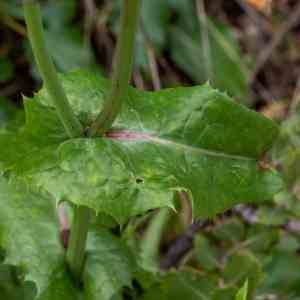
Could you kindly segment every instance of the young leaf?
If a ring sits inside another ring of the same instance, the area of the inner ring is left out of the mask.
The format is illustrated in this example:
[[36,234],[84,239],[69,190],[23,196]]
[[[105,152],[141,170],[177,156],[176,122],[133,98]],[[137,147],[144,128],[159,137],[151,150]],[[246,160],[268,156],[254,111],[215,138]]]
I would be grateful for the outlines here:
[[[277,134],[277,127],[273,122],[231,101],[229,97],[213,89],[208,85],[189,88],[168,89],[157,92],[142,92],[131,88],[124,102],[123,110],[115,123],[114,129],[102,138],[90,139],[86,138],[63,141],[64,132],[44,90],[32,100],[26,102],[27,122],[24,129],[31,143],[36,141],[36,154],[39,159],[29,171],[23,170],[20,175],[29,182],[53,195],[56,200],[66,199],[78,205],[84,205],[112,216],[121,223],[130,217],[158,207],[173,206],[173,191],[178,190],[187,190],[191,193],[195,216],[209,217],[223,211],[240,202],[255,202],[269,199],[282,188],[282,181],[275,171],[260,168],[258,163],[260,158],[269,147]],[[96,75],[85,72],[76,72],[63,77],[63,84],[75,112],[84,124],[88,124],[95,115],[107,92],[110,83]],[[9,168],[15,170],[26,161],[33,158],[29,155],[22,159],[22,153]],[[30,153],[33,147],[28,147],[21,152]],[[43,116],[49,120],[50,126],[43,121]],[[49,155],[43,160],[44,150]],[[38,143],[42,145],[39,153]]]

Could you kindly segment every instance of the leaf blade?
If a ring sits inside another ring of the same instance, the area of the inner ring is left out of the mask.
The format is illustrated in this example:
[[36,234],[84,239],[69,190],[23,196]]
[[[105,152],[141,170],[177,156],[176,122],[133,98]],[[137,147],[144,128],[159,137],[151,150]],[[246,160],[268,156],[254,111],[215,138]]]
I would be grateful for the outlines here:
[[[156,92],[142,92],[131,88],[124,102],[123,109],[112,132],[99,139],[77,139],[64,141],[61,126],[55,124],[54,110],[44,89],[32,101],[27,102],[27,113],[29,117],[24,129],[28,134],[30,141],[34,138],[43,145],[50,146],[51,165],[39,160],[35,165],[35,169],[20,175],[32,185],[51,193],[57,201],[66,199],[77,205],[84,205],[113,216],[121,224],[131,217],[157,207],[173,207],[173,194],[175,190],[186,190],[191,193],[194,206],[194,216],[210,217],[240,202],[256,202],[269,199],[282,188],[282,181],[273,169],[262,170],[259,165],[259,159],[270,146],[278,132],[277,126],[269,120],[246,108],[231,101],[229,97],[213,89],[208,85],[189,88],[168,89]],[[62,77],[64,86],[74,110],[84,124],[88,125],[103,102],[109,88],[109,82],[104,79],[99,79],[99,75],[86,72],[74,72]],[[47,112],[51,129],[44,125],[41,117],[36,116],[38,111]],[[23,163],[21,158],[17,164]]]
[[101,231],[96,233],[91,232],[89,235],[87,248],[88,254],[83,279],[85,287],[85,299],[90,300],[111,300],[113,296],[116,296],[124,286],[130,287],[132,278],[136,267],[135,260],[132,254],[123,241],[104,231]]
[[2,176],[0,179],[0,196],[1,200],[0,223],[0,239],[1,245],[6,251],[5,263],[11,265],[21,268],[25,275],[24,281],[33,281],[37,287],[36,299],[40,300],[61,299],[62,295],[66,299],[76,299],[76,292],[69,279],[64,265],[64,254],[58,238],[58,230],[57,219],[52,201],[28,190],[15,181],[8,183]]

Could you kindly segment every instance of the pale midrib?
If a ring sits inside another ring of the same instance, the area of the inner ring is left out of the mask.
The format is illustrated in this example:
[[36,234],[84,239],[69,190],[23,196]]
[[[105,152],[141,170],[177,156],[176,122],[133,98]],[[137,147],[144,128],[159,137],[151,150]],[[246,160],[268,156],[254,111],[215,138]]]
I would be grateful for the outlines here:
[[176,147],[195,153],[210,156],[228,159],[241,160],[250,161],[254,161],[255,159],[244,156],[229,154],[220,151],[216,151],[184,144],[167,139],[160,138],[148,133],[131,131],[127,130],[121,130],[119,131],[113,131],[106,134],[107,139],[108,138],[130,142],[131,141],[147,141],[152,142],[158,144],[167,145]]

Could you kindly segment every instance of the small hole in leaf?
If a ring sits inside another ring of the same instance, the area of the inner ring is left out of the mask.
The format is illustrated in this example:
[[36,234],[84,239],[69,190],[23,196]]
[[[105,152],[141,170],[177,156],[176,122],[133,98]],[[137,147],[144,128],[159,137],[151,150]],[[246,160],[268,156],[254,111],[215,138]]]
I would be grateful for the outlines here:
[[139,177],[136,178],[136,183],[139,184],[140,184],[144,183],[144,179]]

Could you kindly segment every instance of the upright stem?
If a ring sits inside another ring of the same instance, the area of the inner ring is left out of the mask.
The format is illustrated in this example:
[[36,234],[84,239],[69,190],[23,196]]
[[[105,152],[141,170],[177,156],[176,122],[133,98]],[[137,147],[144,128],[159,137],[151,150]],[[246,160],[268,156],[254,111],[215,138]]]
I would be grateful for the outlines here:
[[82,136],[83,129],[80,123],[74,114],[70,106],[65,93],[58,78],[55,68],[46,48],[44,37],[41,15],[39,4],[35,1],[31,0],[25,0],[24,5],[25,19],[29,37],[35,58],[46,88],[57,111],[59,117],[64,126],[67,133],[71,138]]
[[118,38],[116,53],[114,59],[114,68],[112,80],[112,87],[107,99],[102,110],[91,127],[90,132],[90,136],[100,135],[109,130],[120,111],[123,100],[126,96],[128,87],[128,83],[130,79],[132,70],[133,51],[135,42],[135,36],[139,14],[140,0],[123,0],[123,7],[121,19],[120,32]]
[[[80,137],[83,133],[83,129],[73,112],[70,106],[65,93],[58,78],[56,71],[48,53],[45,43],[44,38],[42,23],[40,8],[39,4],[33,0],[24,0],[24,8],[25,16],[29,37],[37,64],[41,73],[47,90],[52,100],[60,119],[64,126],[66,131],[70,138]],[[89,222],[90,209],[85,207],[76,207],[74,215],[67,257],[69,267],[75,279],[79,282],[84,263],[84,254]]]
[[79,206],[75,208],[71,233],[67,254],[67,261],[72,275],[77,283],[79,283],[81,279],[81,275],[84,267],[85,257],[85,249],[86,243],[89,224],[90,214],[90,208]]

